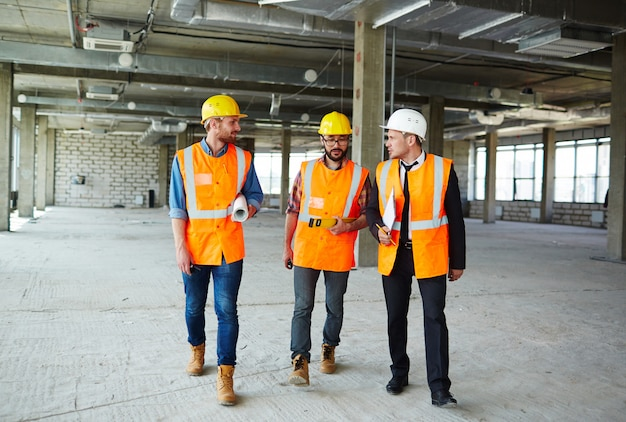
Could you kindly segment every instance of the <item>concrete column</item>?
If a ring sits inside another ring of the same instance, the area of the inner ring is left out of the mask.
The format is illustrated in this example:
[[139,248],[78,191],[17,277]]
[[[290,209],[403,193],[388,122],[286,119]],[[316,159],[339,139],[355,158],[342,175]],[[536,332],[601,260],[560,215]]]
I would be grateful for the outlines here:
[[542,133],[543,141],[543,165],[542,188],[542,196],[540,214],[540,223],[552,223],[553,210],[554,194],[555,156],[556,132],[555,128],[544,128]]
[[13,85],[13,68],[11,63],[4,63],[0,62],[0,231],[10,231],[10,212],[11,176],[12,148],[12,107]]
[[493,131],[486,134],[486,165],[485,196],[483,212],[483,223],[495,223],[496,218],[495,213],[496,200],[495,199],[496,169],[496,151],[498,139],[497,132]]
[[[372,25],[357,17],[355,24],[355,49],[352,128],[353,126],[352,145],[352,160],[366,168],[370,171],[370,181],[374,182],[376,165],[383,159],[382,152],[382,142],[383,136],[382,129],[378,126],[384,123],[385,111],[385,68],[386,40],[384,28],[372,29]],[[360,234],[356,250],[357,265],[367,267],[377,265],[377,252],[378,244],[365,228]],[[366,90],[368,95],[363,95]]]
[[54,205],[54,192],[55,164],[56,138],[55,140],[56,132],[54,129],[47,129],[47,140],[48,144],[46,150],[47,151],[46,158],[46,172],[45,201],[45,205]]
[[281,162],[281,184],[279,204],[279,209],[281,213],[285,212],[287,205],[290,191],[289,176],[289,169],[291,148],[292,132],[290,128],[284,127],[282,131],[281,144],[281,153],[282,157]]
[[158,184],[158,195],[156,199],[155,207],[162,207],[168,204],[168,181],[170,176],[168,172],[169,160],[169,145],[160,145],[159,150]]
[[188,146],[192,145],[194,142],[194,130],[193,126],[188,126],[186,130],[176,135],[176,150],[184,149]]
[[46,202],[46,181],[48,174],[46,167],[48,162],[47,158],[48,138],[48,116],[41,116],[37,118],[38,126],[36,149],[36,155],[37,159],[36,168],[36,187],[35,204],[37,209],[43,211],[45,210]]
[[626,32],[614,37],[612,53],[612,83],[611,116],[610,169],[608,215],[608,223],[607,250],[609,258],[626,261],[626,169],[626,98],[624,94],[626,90],[626,48]]
[[34,217],[34,196],[35,190],[34,186],[35,170],[35,107],[31,106],[21,106],[20,139],[19,166],[18,171],[18,213],[20,217]]
[[444,109],[445,101],[444,97],[438,96],[433,96],[429,98],[429,104],[422,107],[422,112],[426,119],[427,123],[426,144],[424,149],[428,152],[436,155],[443,156],[444,152]]

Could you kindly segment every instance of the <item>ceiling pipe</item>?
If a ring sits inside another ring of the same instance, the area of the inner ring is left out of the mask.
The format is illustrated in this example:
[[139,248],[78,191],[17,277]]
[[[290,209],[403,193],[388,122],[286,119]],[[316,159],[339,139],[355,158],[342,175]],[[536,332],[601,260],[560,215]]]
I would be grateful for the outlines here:
[[70,36],[71,40],[72,47],[75,48],[77,47],[76,42],[76,38],[75,25],[73,15],[72,6],[71,4],[72,0],[67,0],[67,11],[69,23]]

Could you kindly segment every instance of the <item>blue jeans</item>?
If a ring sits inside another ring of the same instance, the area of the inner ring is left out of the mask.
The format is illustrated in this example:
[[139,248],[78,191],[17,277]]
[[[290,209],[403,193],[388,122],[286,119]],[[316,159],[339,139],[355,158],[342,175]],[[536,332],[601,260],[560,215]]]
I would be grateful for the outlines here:
[[185,316],[188,333],[188,340],[191,345],[196,346],[206,342],[205,325],[205,310],[211,274],[213,275],[214,285],[213,289],[214,295],[214,310],[216,314],[218,323],[217,334],[217,365],[236,365],[236,347],[239,331],[237,308],[237,301],[242,275],[243,260],[237,261],[227,265],[222,257],[222,266],[194,265],[191,276],[182,273],[186,298]]
[[[291,343],[292,359],[301,354],[310,362],[311,336],[311,316],[314,305],[316,284],[321,270],[300,267],[294,265],[294,285],[295,301],[291,329]],[[326,291],[326,308],[327,314],[323,330],[323,343],[336,347],[340,341],[340,333],[343,321],[343,298],[346,291],[349,272],[334,272],[324,270],[324,275]]]

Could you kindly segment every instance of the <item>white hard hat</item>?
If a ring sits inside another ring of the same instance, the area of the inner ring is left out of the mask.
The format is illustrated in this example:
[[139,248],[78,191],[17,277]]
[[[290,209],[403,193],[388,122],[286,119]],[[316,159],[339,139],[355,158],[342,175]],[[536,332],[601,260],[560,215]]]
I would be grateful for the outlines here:
[[380,125],[381,128],[389,130],[389,129],[417,135],[422,138],[425,138],[427,127],[426,119],[422,114],[417,111],[410,109],[399,109],[392,113],[388,121],[387,125]]

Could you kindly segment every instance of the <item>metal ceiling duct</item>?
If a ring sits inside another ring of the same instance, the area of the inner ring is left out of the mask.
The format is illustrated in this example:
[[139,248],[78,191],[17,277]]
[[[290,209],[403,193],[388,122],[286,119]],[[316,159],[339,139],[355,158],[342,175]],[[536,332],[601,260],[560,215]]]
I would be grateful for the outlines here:
[[280,33],[304,36],[312,35],[319,37],[338,39],[353,39],[353,25],[347,22],[334,22],[311,15],[304,15],[277,8],[262,8],[255,4],[245,3],[238,5],[234,4],[199,0],[174,0],[171,7],[170,16],[175,21],[193,25],[236,28],[266,32],[269,30]]
[[518,50],[516,52],[521,53],[545,56],[567,58],[573,57],[593,51],[599,50],[612,45],[612,34],[581,29],[569,28],[565,27],[539,34],[520,41]]
[[165,136],[178,134],[186,130],[187,126],[186,122],[170,119],[161,121],[153,120],[151,125],[142,135],[138,140],[139,144],[155,145]]

